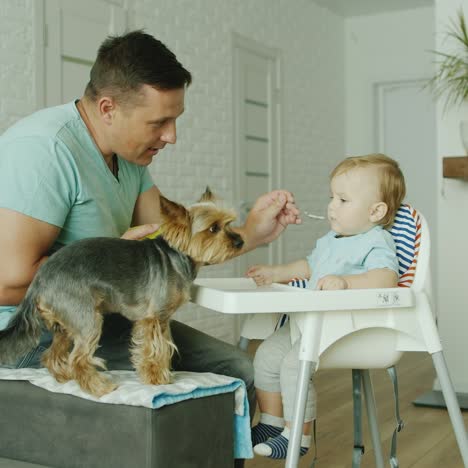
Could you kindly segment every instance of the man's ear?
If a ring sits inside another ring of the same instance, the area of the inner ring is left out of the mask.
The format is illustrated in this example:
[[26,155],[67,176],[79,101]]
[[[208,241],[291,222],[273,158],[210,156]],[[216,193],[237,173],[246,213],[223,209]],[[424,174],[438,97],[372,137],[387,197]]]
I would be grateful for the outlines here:
[[207,185],[205,192],[204,192],[199,200],[199,202],[211,202],[215,200],[215,197],[211,191],[211,190]]
[[109,125],[112,123],[113,116],[116,106],[115,100],[106,96],[104,96],[99,99],[98,104],[99,115],[106,124]]
[[159,197],[161,214],[164,217],[170,218],[174,222],[186,220],[187,216],[188,216],[188,212],[185,207],[164,197],[164,196],[160,195]]
[[376,203],[371,207],[370,214],[369,218],[371,222],[377,224],[384,218],[388,211],[388,207],[386,203],[382,202],[377,202],[379,203]]

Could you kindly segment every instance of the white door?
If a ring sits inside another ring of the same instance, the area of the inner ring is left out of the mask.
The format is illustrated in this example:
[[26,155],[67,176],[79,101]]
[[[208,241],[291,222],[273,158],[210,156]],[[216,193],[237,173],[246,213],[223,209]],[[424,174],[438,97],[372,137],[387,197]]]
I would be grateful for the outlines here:
[[[398,160],[406,179],[407,193],[406,199],[410,204],[423,213],[429,225],[432,242],[432,251],[435,252],[437,217],[436,209],[437,203],[437,183],[436,119],[435,105],[429,92],[423,89],[424,80],[377,84],[376,88],[378,108],[377,121],[377,146],[380,151]],[[435,255],[431,255],[431,269],[433,275],[435,270]]]
[[[234,185],[242,223],[245,219],[248,212],[259,195],[279,187],[280,179],[279,149],[280,145],[280,88],[279,57],[277,51],[236,35],[234,35],[234,78],[234,140],[235,144],[234,159]],[[269,245],[263,246],[239,258],[239,274],[243,275],[249,265],[261,263],[277,263],[281,258],[280,240]]]
[[44,31],[45,51],[44,58],[45,106],[52,106],[68,102],[82,96],[86,85],[89,80],[89,71],[95,59],[100,44],[109,34],[119,34],[125,31],[126,25],[126,10],[121,6],[109,3],[103,0],[46,0],[44,4]]
[[[234,34],[233,43],[234,60],[233,64],[234,102],[234,183],[236,199],[239,207],[241,224],[243,223],[255,200],[261,195],[273,189],[280,188],[280,138],[281,134],[280,117],[280,59],[277,51]],[[271,244],[259,247],[253,251],[238,258],[238,275],[243,277],[249,265],[277,263],[281,261],[281,238]],[[243,317],[245,324],[241,334],[246,338],[253,336],[257,338],[264,338],[272,333],[277,320],[272,316],[262,314]],[[246,342],[242,341],[240,346],[245,346]]]

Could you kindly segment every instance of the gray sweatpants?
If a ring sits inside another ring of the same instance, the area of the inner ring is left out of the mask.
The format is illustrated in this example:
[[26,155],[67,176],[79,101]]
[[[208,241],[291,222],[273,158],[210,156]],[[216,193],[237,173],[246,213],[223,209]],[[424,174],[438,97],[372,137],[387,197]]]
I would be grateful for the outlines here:
[[[291,342],[289,322],[269,337],[258,347],[254,361],[254,377],[255,387],[261,390],[269,392],[281,393],[283,405],[284,420],[292,422],[296,392],[296,386],[299,370],[299,354],[300,338],[292,346]],[[308,396],[306,406],[304,422],[308,422],[316,418],[316,395],[312,380],[309,383]]]

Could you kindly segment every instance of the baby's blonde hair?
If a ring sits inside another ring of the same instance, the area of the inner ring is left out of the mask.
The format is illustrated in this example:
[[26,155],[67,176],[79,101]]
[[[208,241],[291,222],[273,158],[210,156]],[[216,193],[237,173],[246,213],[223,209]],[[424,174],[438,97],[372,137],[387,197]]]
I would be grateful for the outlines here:
[[336,176],[344,173],[356,168],[361,168],[378,167],[380,176],[380,191],[381,201],[387,205],[388,209],[387,213],[379,224],[383,225],[383,227],[388,227],[393,223],[395,215],[403,200],[406,194],[405,180],[402,172],[397,162],[391,158],[383,154],[376,153],[362,156],[349,157],[345,159],[337,165],[330,175],[330,180]]

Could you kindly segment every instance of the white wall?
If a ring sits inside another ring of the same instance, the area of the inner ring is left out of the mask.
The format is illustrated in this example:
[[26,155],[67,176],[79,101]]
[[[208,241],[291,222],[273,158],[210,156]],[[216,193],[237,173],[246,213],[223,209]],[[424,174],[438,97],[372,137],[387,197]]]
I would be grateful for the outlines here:
[[434,48],[434,8],[419,8],[418,9],[375,15],[348,18],[345,22],[345,67],[346,99],[346,153],[350,155],[368,154],[377,150],[375,146],[373,85],[380,82],[391,81],[414,80],[431,77],[433,70],[432,65],[433,57],[427,52]]
[[8,0],[0,2],[0,132],[22,117],[35,110],[35,83],[33,45],[33,19],[32,14],[33,0]]
[[[430,52],[435,46],[434,7],[428,7],[389,13],[349,18],[345,24],[346,128],[346,152],[351,155],[383,152],[398,160],[405,175],[407,190],[406,200],[423,213],[430,226],[433,246],[437,244],[436,227],[437,223],[436,194],[436,143],[435,138],[436,116],[434,99],[424,85],[432,75],[434,55]],[[434,255],[431,261],[433,279],[436,268],[436,260]],[[421,178],[421,167],[425,167],[425,177]]]
[[[468,294],[467,281],[468,249],[467,237],[468,227],[468,182],[463,180],[447,179],[442,178],[442,157],[447,156],[465,155],[459,133],[459,123],[461,119],[468,120],[468,103],[458,109],[453,108],[444,114],[442,100],[437,105],[438,168],[438,214],[439,218],[438,235],[439,240],[437,286],[439,302],[438,307],[438,323],[445,354],[454,384],[457,392],[468,393],[468,370],[464,358],[468,351]],[[436,0],[435,4],[436,32],[436,50],[448,50],[449,43],[444,41],[444,32],[446,31],[449,19],[454,18],[459,7],[463,6],[465,18],[468,19],[468,0]]]
[[[232,198],[233,113],[232,98],[232,64],[231,35],[233,31],[273,48],[279,49],[282,55],[283,125],[283,186],[294,192],[300,205],[312,211],[324,211],[328,198],[328,173],[336,160],[342,157],[344,148],[343,19],[307,0],[280,1],[258,0],[235,2],[228,0],[205,0],[189,3],[178,1],[156,2],[132,1],[133,24],[138,27],[142,26],[175,49],[179,58],[194,74],[194,82],[187,94],[187,111],[181,120],[178,144],[157,161],[151,170],[159,187],[169,195],[175,194],[185,200],[191,199],[206,178],[207,169],[211,170],[210,183],[228,199]],[[285,259],[295,258],[309,251],[315,238],[322,232],[323,227],[316,223],[306,223],[303,227],[292,230],[288,233],[285,249]],[[149,8],[149,4],[159,4],[165,7]],[[197,178],[191,177],[196,170]]]
[[[457,9],[462,6],[468,19],[468,0],[435,0],[435,8],[425,8],[373,16],[353,17],[345,21],[346,130],[346,153],[351,154],[363,154],[375,151],[374,118],[372,87],[375,82],[419,79],[432,76],[434,72],[434,56],[427,52],[434,49],[443,50],[448,46],[444,34],[449,20],[455,17]],[[468,182],[460,180],[442,178],[442,157],[464,154],[459,134],[459,123],[461,119],[468,119],[468,103],[458,109],[452,109],[444,113],[442,101],[437,104],[437,148],[436,169],[437,225],[432,228],[437,238],[437,245],[432,251],[438,266],[434,276],[439,330],[452,379],[458,392],[468,393],[468,373],[463,357],[468,350],[468,289],[466,285],[466,268],[468,264],[468,249],[466,239],[468,223],[465,219],[468,203]]]
[[[125,2],[130,12],[131,27],[143,27],[167,44],[194,76],[194,81],[187,94],[185,115],[180,119],[177,145],[164,151],[152,165],[150,169],[156,183],[166,195],[183,202],[191,202],[207,184],[230,202],[233,196],[233,126],[231,33],[235,32],[271,47],[280,49],[282,55],[283,123],[283,187],[293,190],[300,206],[313,212],[324,211],[328,198],[328,172],[344,153],[344,60],[343,19],[307,0],[244,0],[238,3],[227,0],[204,0],[200,3],[181,0],[130,0]],[[33,2],[38,0],[1,0],[0,8],[0,131],[6,129],[11,123],[33,111],[36,107],[33,41]],[[189,305],[177,314],[179,318],[228,341],[235,340],[233,320]],[[326,228],[323,224],[304,221],[304,225],[288,230],[285,246],[285,260],[295,259],[307,253]],[[204,275],[234,276],[235,269],[232,261],[220,267],[210,267]]]
[[[436,145],[435,138],[436,116],[434,99],[424,85],[433,73],[433,55],[430,51],[434,49],[434,7],[428,7],[389,13],[351,18],[346,21],[345,32],[346,117],[346,152],[351,155],[371,153],[376,151],[383,152],[398,160],[405,175],[407,186],[407,196],[405,201],[410,203],[424,214],[429,224],[434,247],[437,242],[436,230],[437,218],[435,185],[437,180],[436,169]],[[436,270],[435,256],[431,260],[432,272]],[[425,177],[421,179],[421,166],[426,168]]]

